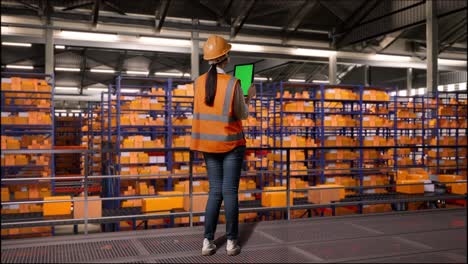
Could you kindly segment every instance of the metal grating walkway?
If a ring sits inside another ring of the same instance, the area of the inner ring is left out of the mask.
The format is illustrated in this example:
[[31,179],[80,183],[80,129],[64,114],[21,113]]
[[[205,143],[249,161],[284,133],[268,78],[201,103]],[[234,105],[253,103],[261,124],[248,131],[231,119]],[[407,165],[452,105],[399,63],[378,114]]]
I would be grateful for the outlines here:
[[197,262],[206,263],[226,262],[243,263],[266,262],[280,263],[315,262],[390,262],[419,263],[423,262],[440,263],[466,263],[467,255],[466,220],[466,208],[462,209],[442,209],[427,211],[380,214],[360,216],[350,216],[266,222],[251,224],[241,224],[240,229],[240,241],[243,246],[242,253],[234,257],[227,257],[225,250],[225,240],[222,236],[224,225],[218,225],[217,243],[219,248],[215,255],[208,257],[201,257],[202,227],[92,234],[87,236],[81,235],[29,239],[7,240],[1,242],[1,263],[110,263],[193,263]]

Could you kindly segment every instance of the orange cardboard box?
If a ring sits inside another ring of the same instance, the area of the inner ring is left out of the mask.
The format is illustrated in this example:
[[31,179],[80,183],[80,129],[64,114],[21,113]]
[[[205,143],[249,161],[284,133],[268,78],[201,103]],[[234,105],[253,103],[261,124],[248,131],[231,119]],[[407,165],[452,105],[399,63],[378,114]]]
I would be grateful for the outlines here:
[[[55,203],[44,203],[43,207],[44,211],[44,216],[61,215],[67,215],[71,214],[71,202],[57,202]],[[65,200],[71,200],[71,196],[52,196],[48,197],[44,197],[44,201]]]
[[[88,201],[88,218],[97,218],[102,217],[102,203],[101,199],[96,201]],[[77,201],[84,199],[83,193],[81,196],[75,197],[74,196],[73,210],[73,214],[75,219],[85,218],[84,217],[84,209],[85,205],[84,201]],[[93,199],[100,198],[99,196],[88,196],[89,199]]]
[[[337,201],[344,198],[345,196],[345,192],[344,187],[343,185],[333,184],[321,184],[323,185],[319,185],[311,187],[308,192],[308,200],[310,203],[321,204],[327,204],[332,202],[330,201]],[[339,189],[323,189],[326,188],[335,188],[335,187]]]
[[[413,194],[424,193],[424,182],[420,180],[398,180],[397,182],[397,186],[396,191],[402,193]],[[401,186],[398,184],[414,184],[416,183],[421,183],[423,184],[413,185],[409,185]]]

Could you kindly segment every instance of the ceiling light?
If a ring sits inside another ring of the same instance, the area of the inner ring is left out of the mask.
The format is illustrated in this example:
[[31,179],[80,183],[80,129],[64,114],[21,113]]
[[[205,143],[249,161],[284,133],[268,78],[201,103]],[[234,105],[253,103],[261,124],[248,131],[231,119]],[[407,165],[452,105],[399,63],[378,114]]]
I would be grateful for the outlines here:
[[188,78],[192,77],[191,76],[191,74],[189,73],[185,73],[184,72],[183,77]]
[[395,96],[396,94],[396,92],[394,91],[392,92],[390,92],[390,96]]
[[463,90],[467,90],[467,83],[466,82],[464,83],[459,83],[459,87],[458,90],[462,91]]
[[411,60],[411,57],[407,56],[388,55],[381,54],[375,54],[374,56],[373,54],[371,58],[375,60],[390,61],[407,61]]
[[264,77],[254,77],[254,80],[257,81],[268,81],[268,78]]
[[91,69],[90,72],[99,73],[109,73],[114,74],[115,72],[115,70],[109,69]]
[[443,91],[444,90],[444,86],[443,85],[439,85],[438,87],[438,91]]
[[2,45],[6,46],[10,46],[25,47],[30,47],[33,45],[30,43],[26,43],[10,42],[2,42]]
[[87,90],[90,91],[94,91],[103,92],[108,91],[108,88],[91,87],[88,87]]
[[456,60],[442,59],[438,59],[438,64],[450,66],[467,66],[466,61],[462,60]]
[[69,68],[61,67],[57,67],[56,66],[55,71],[59,71],[74,72],[80,72],[80,68]]
[[252,52],[260,52],[264,51],[264,47],[259,45],[242,44],[232,43],[232,46],[231,50],[234,51]]
[[447,87],[447,91],[455,91],[455,84],[449,84]]
[[158,76],[169,76],[182,77],[183,75],[183,73],[179,72],[156,72],[155,75]]
[[418,88],[418,90],[417,94],[420,95],[424,95],[426,92],[426,88],[422,87],[424,88]]
[[189,47],[193,44],[190,40],[176,39],[167,38],[147,37],[140,37],[139,40],[144,43],[147,44],[157,45],[166,46],[172,46],[185,47]]
[[80,113],[83,111],[81,110],[71,110],[72,113]]
[[72,91],[73,91],[77,90],[76,91],[80,88],[76,87],[68,87],[56,86],[55,89],[56,90]]
[[127,74],[132,75],[147,75],[150,73],[147,71],[126,71]]
[[295,48],[297,49],[293,49],[291,53],[294,55],[303,56],[322,57],[330,57],[331,55],[335,55],[336,53],[335,51],[323,50],[313,49]]
[[288,79],[288,82],[305,82],[305,80],[303,79]]
[[69,39],[85,40],[94,41],[117,41],[118,39],[118,35],[112,34],[95,33],[91,32],[68,31],[61,31],[59,36]]
[[35,68],[33,66],[19,65],[6,65],[6,68],[17,69],[29,69],[31,70]]
[[311,82],[316,83],[323,83],[327,84],[330,82],[327,80],[314,80]]
[[121,92],[126,93],[137,93],[141,91],[138,89],[121,89]]
[[63,45],[55,45],[55,48],[58,49],[65,49],[65,46]]
[[60,113],[65,113],[68,111],[65,109],[55,109],[55,112]]
[[415,89],[411,89],[410,94],[412,96],[416,95],[417,94],[417,90]]
[[399,96],[407,96],[407,91],[405,90],[400,90],[398,93]]

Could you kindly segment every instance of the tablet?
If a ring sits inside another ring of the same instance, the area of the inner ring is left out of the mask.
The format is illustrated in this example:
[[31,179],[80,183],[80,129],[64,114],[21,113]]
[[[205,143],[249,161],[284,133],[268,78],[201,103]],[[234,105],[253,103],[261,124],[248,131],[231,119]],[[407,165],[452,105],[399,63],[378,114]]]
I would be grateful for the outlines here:
[[253,82],[254,78],[254,64],[242,64],[240,65],[235,65],[234,75],[238,80],[239,78],[240,82],[240,83],[245,96],[246,94],[247,96],[249,88]]

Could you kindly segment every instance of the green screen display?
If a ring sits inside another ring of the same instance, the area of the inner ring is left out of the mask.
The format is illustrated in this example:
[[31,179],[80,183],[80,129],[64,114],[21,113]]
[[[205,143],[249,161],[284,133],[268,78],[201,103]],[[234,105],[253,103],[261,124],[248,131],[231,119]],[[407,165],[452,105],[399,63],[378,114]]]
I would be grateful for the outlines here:
[[235,77],[239,79],[241,84],[242,89],[245,95],[249,94],[248,93],[249,87],[250,87],[253,81],[254,69],[254,65],[252,64],[247,64],[243,65],[236,65],[235,68]]

